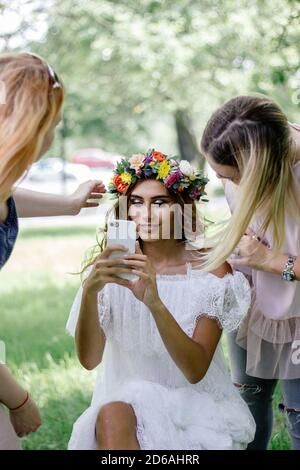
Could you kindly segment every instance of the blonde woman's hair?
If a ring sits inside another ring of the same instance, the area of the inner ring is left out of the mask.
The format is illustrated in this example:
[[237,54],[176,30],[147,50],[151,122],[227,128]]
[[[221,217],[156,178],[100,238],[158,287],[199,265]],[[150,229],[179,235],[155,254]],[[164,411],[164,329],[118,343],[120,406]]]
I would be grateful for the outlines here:
[[288,214],[300,223],[300,216],[299,185],[293,171],[293,166],[296,161],[296,146],[291,134],[290,127],[286,116],[275,102],[264,96],[239,96],[228,101],[212,115],[205,128],[201,142],[201,150],[203,154],[208,156],[218,164],[231,166],[237,169],[240,175],[241,179],[236,191],[236,202],[234,212],[228,223],[214,240],[213,248],[205,257],[204,269],[210,271],[221,265],[230,255],[238,244],[245,233],[251,221],[261,217],[262,221],[258,235],[262,238],[269,227],[272,231],[272,248],[275,257],[280,251],[285,239],[285,219]]
[[10,196],[13,186],[19,179],[30,165],[37,159],[41,151],[46,135],[53,125],[62,107],[64,98],[64,86],[53,86],[54,77],[49,72],[49,68],[46,62],[36,56],[25,53],[9,53],[0,55],[0,82],[4,91],[4,101],[0,106],[0,199],[5,200]]

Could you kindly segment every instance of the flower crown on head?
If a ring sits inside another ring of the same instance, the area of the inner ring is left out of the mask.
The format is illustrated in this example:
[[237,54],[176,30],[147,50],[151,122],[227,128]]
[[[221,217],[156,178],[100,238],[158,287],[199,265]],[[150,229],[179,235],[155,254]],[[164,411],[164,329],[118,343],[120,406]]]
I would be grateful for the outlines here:
[[198,200],[207,201],[207,199],[200,199],[206,195],[205,186],[209,180],[201,173],[196,172],[187,160],[178,161],[176,156],[170,157],[158,151],[151,149],[145,154],[135,154],[130,158],[124,158],[117,164],[117,168],[113,171],[114,175],[111,180],[108,187],[108,192],[114,194],[121,195],[131,184],[135,184],[138,180],[150,178],[156,176],[156,180],[161,180],[166,187],[171,189],[176,192],[186,192],[192,200]]

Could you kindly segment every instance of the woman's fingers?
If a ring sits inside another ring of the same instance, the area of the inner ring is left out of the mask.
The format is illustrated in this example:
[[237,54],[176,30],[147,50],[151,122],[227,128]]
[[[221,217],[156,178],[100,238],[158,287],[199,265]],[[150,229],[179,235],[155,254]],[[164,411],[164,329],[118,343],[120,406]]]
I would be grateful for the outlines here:
[[128,266],[132,266],[137,267],[144,268],[146,267],[146,263],[145,261],[135,260],[128,259],[124,259],[123,262],[124,264]]
[[230,264],[232,265],[243,266],[247,266],[249,265],[249,261],[248,258],[242,258],[242,257],[238,259],[230,259]]
[[107,246],[103,252],[99,255],[98,259],[104,259],[108,258],[111,254],[111,253],[115,251],[119,251],[128,252],[128,248],[121,244],[114,244]]
[[94,203],[90,202],[88,202],[84,204],[85,209],[86,208],[97,207],[99,206],[99,203],[93,202]]
[[108,275],[112,274],[113,275],[119,273],[125,273],[130,274],[132,273],[132,269],[128,268],[123,268],[109,267],[111,268],[106,268],[100,271],[99,272],[100,277],[102,273],[104,275],[110,274]]
[[103,192],[99,191],[93,191],[89,194],[89,198],[96,198],[101,197],[105,194]]
[[143,278],[144,279],[149,279],[149,274],[144,272],[144,271],[137,270],[133,269],[131,272],[134,274],[135,274]]
[[94,266],[97,268],[102,269],[106,267],[115,266],[119,266],[124,265],[123,258],[115,258],[111,259],[98,259]]
[[253,238],[259,241],[260,241],[260,237],[258,237],[256,233],[250,228],[248,228],[245,234],[247,236],[251,236],[251,238]]
[[109,276],[102,276],[101,278],[101,282],[108,283],[115,283],[125,287],[129,287],[131,284],[129,280],[125,279],[122,278],[118,276],[111,275]]
[[139,254],[135,253],[137,254],[129,254],[124,256],[124,259],[141,260],[147,260],[147,255]]

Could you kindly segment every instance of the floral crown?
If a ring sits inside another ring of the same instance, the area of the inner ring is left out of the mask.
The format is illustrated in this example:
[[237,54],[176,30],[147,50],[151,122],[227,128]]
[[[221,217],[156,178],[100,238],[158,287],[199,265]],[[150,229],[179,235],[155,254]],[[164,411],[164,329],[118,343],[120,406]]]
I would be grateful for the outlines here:
[[152,149],[145,154],[135,154],[129,159],[125,157],[121,161],[117,163],[117,168],[113,171],[114,175],[111,180],[108,186],[108,192],[114,194],[121,195],[131,184],[135,184],[138,180],[150,178],[156,176],[156,180],[161,180],[167,188],[177,192],[186,192],[192,200],[198,200],[207,201],[207,199],[200,199],[206,194],[205,190],[205,186],[209,180],[201,173],[196,173],[193,168],[187,160],[177,161],[178,157],[170,157]]

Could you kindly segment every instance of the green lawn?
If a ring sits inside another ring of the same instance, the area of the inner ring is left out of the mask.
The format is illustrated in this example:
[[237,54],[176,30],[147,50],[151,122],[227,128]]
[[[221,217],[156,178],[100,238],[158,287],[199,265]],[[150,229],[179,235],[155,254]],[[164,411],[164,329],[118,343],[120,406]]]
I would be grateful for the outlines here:
[[[65,325],[72,302],[80,281],[78,276],[71,273],[79,270],[84,251],[95,243],[94,229],[90,227],[65,228],[54,229],[32,230],[22,231],[11,260],[0,274],[1,316],[1,339],[5,341],[7,352],[7,363],[20,381],[31,393],[37,402],[42,412],[43,425],[38,432],[23,440],[23,448],[28,449],[66,449],[73,423],[89,404],[96,372],[85,371],[78,362],[74,353],[73,339],[65,333]],[[284,416],[275,411],[274,431],[271,444],[271,449],[288,449],[289,445]],[[276,404],[280,398],[280,391],[276,389]]]

